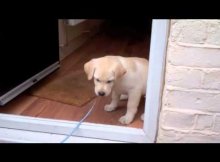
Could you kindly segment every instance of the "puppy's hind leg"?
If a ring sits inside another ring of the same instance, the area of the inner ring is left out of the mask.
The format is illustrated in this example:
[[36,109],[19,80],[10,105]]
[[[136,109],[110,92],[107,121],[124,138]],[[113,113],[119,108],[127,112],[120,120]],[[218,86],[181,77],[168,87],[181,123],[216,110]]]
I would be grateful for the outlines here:
[[120,96],[120,100],[127,100],[128,99],[128,95],[123,94]]
[[144,112],[141,116],[141,120],[145,121],[144,120]]

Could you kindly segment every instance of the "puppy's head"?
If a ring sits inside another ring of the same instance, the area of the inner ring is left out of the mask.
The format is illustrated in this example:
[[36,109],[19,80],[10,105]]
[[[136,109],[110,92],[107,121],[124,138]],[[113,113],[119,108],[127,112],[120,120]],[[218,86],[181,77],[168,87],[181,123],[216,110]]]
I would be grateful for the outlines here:
[[88,80],[90,80],[93,78],[94,78],[95,90],[96,95],[99,96],[107,96],[110,94],[115,83],[121,77],[126,73],[126,70],[120,62],[114,57],[103,57],[101,58],[93,59],[86,63],[85,62],[84,69],[87,75]]

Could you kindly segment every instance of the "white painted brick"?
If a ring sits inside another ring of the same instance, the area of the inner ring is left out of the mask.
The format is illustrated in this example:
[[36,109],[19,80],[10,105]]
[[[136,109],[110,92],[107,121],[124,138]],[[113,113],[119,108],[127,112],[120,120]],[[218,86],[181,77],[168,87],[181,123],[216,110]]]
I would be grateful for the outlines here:
[[220,69],[218,70],[212,70],[208,71],[205,73],[203,82],[202,87],[209,89],[220,90]]
[[174,142],[172,143],[179,142],[180,142],[182,137],[185,136],[185,133],[174,130],[166,130],[168,129],[161,128],[158,133],[158,136],[156,142],[159,143],[167,143]]
[[[171,20],[171,27],[167,51],[167,62],[165,79],[165,83],[162,106],[159,124],[159,130],[157,140],[157,142],[182,142],[180,143],[189,142],[220,142],[220,62],[220,20]],[[204,111],[203,113],[195,114],[196,110]],[[218,113],[215,117],[211,113]]]
[[206,42],[207,44],[220,45],[220,20],[213,20],[211,21],[207,21],[209,22],[208,27],[208,34],[207,34],[208,36]]
[[175,20],[171,20],[171,27],[170,40],[173,42],[177,41],[177,39],[181,32],[183,27],[184,27],[184,22],[183,21]]
[[215,118],[214,128],[213,131],[218,132],[220,132],[220,115],[217,115]]
[[179,108],[184,109],[202,110],[216,112],[220,112],[220,93],[212,93],[204,92],[188,91],[172,90],[168,90],[164,97],[164,105],[171,107]]
[[176,19],[171,19],[170,23],[171,21],[171,26],[174,26],[175,24],[176,23],[180,20]]
[[213,120],[213,116],[211,115],[204,115],[206,114],[202,115],[201,114],[197,116],[197,119],[195,123],[195,129],[198,130],[211,130],[212,128]]
[[167,61],[173,65],[184,66],[197,67],[220,68],[220,49],[205,48],[189,47],[184,47],[172,45],[170,45],[168,49],[168,56]]
[[158,137],[156,142],[159,143],[193,143],[220,143],[220,134],[218,135],[210,135],[199,133],[186,133],[173,130],[160,129]]
[[169,85],[177,86],[181,87],[190,88],[201,88],[202,86],[202,80],[204,73],[203,71],[195,69],[179,68],[178,68],[174,66],[167,66],[167,72],[166,83]]
[[161,120],[163,121],[163,125],[166,127],[170,127],[184,129],[188,129],[192,127],[193,125],[193,121],[194,123],[195,116],[194,114],[190,114],[178,112],[172,111],[165,111],[162,113],[162,117]]
[[179,42],[186,43],[200,44],[205,43],[207,36],[207,29],[208,25],[205,21],[199,20],[178,20],[173,26],[173,27],[171,31],[171,41],[175,41]]
[[199,88],[203,89],[216,90],[220,90],[220,68],[219,70],[207,69],[202,69],[184,68],[176,66],[173,66],[168,64],[167,68],[166,83],[168,85],[176,86],[186,88],[200,89]]

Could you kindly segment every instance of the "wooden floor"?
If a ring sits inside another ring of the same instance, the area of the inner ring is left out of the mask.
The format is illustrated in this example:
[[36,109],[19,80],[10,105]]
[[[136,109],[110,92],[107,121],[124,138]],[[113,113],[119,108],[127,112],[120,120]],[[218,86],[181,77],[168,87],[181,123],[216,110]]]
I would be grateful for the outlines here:
[[[94,100],[96,100],[95,108],[91,115],[86,119],[86,122],[105,124],[116,125],[121,125],[118,121],[119,118],[126,113],[126,101],[121,101],[118,109],[112,112],[108,112],[104,111],[104,105],[110,102],[110,97],[98,97],[93,100],[81,108],[70,105],[65,104],[30,95],[28,90],[19,96],[14,100],[6,105],[0,108],[0,113],[13,114],[45,118],[57,119],[61,119],[75,121],[79,121],[93,104]],[[71,71],[83,70],[83,64],[93,58],[111,54],[112,55],[130,56],[143,57],[148,58],[149,48],[149,36],[143,39],[132,38],[128,35],[118,36],[112,35],[106,32],[98,34],[81,47],[66,58],[61,62],[61,68],[57,71],[52,74],[45,79],[52,79],[58,76],[61,76]],[[141,114],[144,112],[145,99],[144,97],[141,101],[138,112],[134,121],[132,124],[128,125],[128,127],[133,127],[140,128],[143,126],[143,122],[140,119]]]

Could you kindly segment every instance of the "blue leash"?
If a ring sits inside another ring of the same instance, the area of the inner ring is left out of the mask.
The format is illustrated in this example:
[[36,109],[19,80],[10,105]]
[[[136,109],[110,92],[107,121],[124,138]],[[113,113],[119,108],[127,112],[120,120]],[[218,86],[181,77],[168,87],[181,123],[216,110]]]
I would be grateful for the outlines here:
[[82,123],[91,113],[94,108],[94,106],[96,102],[96,99],[93,105],[89,110],[86,115],[82,118],[75,128],[73,128],[71,132],[68,136],[64,137],[66,138],[62,140],[61,143],[64,143],[68,138],[72,136],[73,133],[77,130],[78,130],[78,129]]

